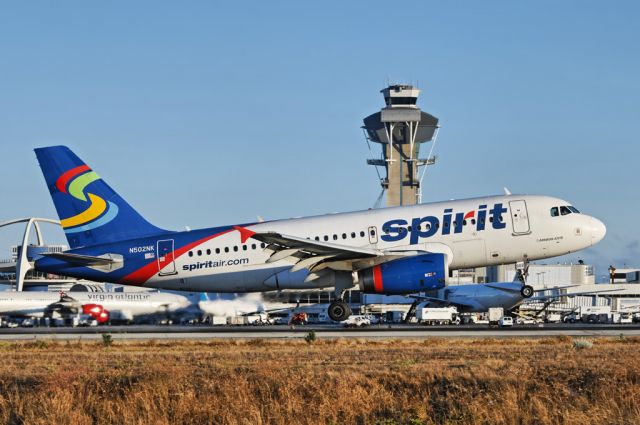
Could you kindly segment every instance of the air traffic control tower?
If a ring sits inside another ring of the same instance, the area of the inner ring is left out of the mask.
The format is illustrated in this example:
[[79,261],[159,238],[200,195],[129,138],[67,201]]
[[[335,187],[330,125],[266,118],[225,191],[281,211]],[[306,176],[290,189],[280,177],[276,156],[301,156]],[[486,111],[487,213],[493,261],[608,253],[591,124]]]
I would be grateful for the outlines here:
[[395,84],[381,90],[386,106],[380,111],[365,118],[363,128],[368,142],[380,143],[382,150],[381,159],[368,159],[367,163],[384,169],[386,176],[380,178],[381,184],[387,195],[387,206],[412,205],[421,202],[421,181],[428,166],[435,163],[435,158],[430,153],[428,157],[423,159],[419,158],[420,144],[436,140],[438,128],[438,118],[421,111],[416,105],[420,90],[414,86]]

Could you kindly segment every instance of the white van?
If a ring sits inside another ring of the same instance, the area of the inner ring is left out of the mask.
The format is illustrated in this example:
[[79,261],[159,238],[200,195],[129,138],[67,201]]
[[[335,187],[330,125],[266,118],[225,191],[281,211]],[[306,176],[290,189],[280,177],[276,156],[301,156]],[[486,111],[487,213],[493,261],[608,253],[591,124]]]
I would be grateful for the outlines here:
[[498,323],[500,327],[512,327],[514,323],[513,320],[513,318],[509,316],[502,316],[499,321]]

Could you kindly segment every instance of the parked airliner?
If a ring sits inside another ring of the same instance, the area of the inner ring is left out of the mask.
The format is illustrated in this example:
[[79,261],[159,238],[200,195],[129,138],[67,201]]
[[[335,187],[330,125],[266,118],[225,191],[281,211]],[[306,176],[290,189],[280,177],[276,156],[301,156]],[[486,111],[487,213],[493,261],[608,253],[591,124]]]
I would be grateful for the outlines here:
[[64,293],[33,291],[26,292],[2,291],[0,295],[0,315],[14,317],[30,317],[37,318],[50,317],[57,318],[80,313],[92,316],[100,323],[110,321],[133,321],[136,317],[157,314],[168,314],[190,306],[191,302],[187,297],[175,294],[142,291],[138,292],[68,292]]
[[[601,293],[609,293],[619,291],[618,289],[604,289],[600,291],[589,291],[571,292],[567,290],[575,286],[568,286],[553,288],[536,289],[517,281],[512,282],[503,282],[479,284],[470,284],[452,285],[436,290],[426,292],[425,295],[411,295],[411,297],[425,302],[431,306],[456,306],[459,312],[485,312],[494,307],[501,307],[506,311],[512,311],[525,301],[535,301],[543,303],[550,303],[560,298],[580,296],[592,296]],[[560,291],[556,294],[543,294],[551,290]]]
[[566,254],[592,246],[605,236],[606,229],[601,221],[580,212],[567,201],[551,197],[522,195],[493,196],[302,218],[242,224],[180,232],[163,230],[149,223],[127,203],[88,166],[65,146],[34,149],[71,249],[62,253],[47,253],[35,261],[34,267],[39,271],[92,280],[167,289],[206,292],[254,292],[287,289],[334,288],[337,300],[331,303],[328,313],[333,320],[345,320],[351,312],[348,305],[342,299],[344,291],[355,286],[368,293],[407,294],[443,288],[450,270],[547,258]]

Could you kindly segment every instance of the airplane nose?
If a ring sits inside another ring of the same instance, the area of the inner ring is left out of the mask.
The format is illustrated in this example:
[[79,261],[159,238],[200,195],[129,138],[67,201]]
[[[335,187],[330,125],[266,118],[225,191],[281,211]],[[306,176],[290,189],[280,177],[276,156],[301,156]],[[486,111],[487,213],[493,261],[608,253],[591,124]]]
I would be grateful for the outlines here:
[[605,237],[606,233],[606,227],[603,222],[595,218],[591,218],[590,222],[592,233],[591,237],[592,241],[591,245],[594,245],[601,241]]

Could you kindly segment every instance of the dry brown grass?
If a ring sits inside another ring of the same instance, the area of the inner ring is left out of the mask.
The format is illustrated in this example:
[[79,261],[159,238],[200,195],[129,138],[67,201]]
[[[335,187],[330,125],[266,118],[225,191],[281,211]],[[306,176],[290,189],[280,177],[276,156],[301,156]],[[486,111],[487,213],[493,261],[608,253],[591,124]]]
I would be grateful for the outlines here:
[[319,340],[311,344],[300,341],[240,341],[115,343],[110,348],[98,343],[16,343],[0,345],[0,422],[5,423],[44,423],[79,424],[102,423],[134,424],[203,423],[229,424],[640,424],[640,364],[636,359],[640,343],[638,339],[597,339],[591,348],[577,349],[570,337],[539,339],[491,339],[475,340],[431,339],[416,341]]

